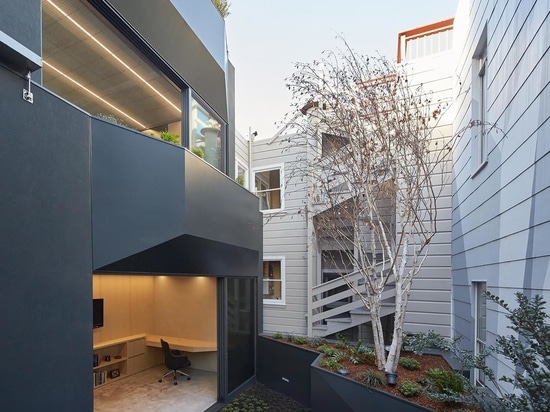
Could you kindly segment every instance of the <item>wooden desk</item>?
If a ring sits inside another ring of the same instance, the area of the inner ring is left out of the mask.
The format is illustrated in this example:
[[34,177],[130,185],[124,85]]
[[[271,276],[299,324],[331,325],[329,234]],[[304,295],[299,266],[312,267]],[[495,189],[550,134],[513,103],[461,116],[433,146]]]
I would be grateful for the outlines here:
[[167,336],[146,334],[146,345],[152,347],[161,347],[160,339],[162,339],[169,343],[171,349],[175,349],[187,352],[217,352],[217,343],[214,341],[207,341]]

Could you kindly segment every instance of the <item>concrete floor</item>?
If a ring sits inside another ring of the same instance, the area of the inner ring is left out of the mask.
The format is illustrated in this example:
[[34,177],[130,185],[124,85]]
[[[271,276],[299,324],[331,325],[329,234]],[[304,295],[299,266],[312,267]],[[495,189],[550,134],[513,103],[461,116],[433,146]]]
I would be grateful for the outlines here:
[[158,381],[167,370],[163,364],[153,368],[94,389],[94,412],[120,412],[124,411],[133,412],[137,411],[144,412],[202,412],[216,402],[217,396],[217,377],[216,373],[189,368],[184,371],[192,377],[189,381],[183,376],[178,377],[178,384],[174,386],[171,374],[160,383]]

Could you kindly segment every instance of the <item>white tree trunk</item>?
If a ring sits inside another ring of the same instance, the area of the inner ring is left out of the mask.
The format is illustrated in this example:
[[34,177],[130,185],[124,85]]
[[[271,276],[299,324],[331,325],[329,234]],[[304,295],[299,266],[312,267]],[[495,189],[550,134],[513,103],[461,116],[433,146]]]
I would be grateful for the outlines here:
[[374,341],[376,360],[377,367],[382,370],[384,367],[386,362],[385,351],[384,346],[385,346],[383,330],[381,322],[380,312],[381,306],[380,297],[379,293],[369,297],[370,304],[371,321]]

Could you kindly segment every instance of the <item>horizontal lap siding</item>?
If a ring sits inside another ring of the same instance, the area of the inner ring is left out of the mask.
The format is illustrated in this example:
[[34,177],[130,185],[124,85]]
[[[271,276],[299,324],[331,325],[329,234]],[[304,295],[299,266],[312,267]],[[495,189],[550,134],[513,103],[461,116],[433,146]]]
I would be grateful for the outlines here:
[[[488,2],[477,0],[467,10],[468,1],[462,1],[454,25],[461,30],[455,37],[457,50],[461,52],[457,68],[457,76],[466,91],[471,85],[472,56],[485,22],[487,22],[487,56],[488,106],[487,119],[505,132],[493,130],[488,137],[489,163],[474,178],[470,177],[476,166],[472,162],[472,134],[467,132],[455,142],[453,173],[452,251],[453,311],[454,334],[463,337],[465,346],[472,348],[473,317],[471,281],[487,281],[487,289],[515,305],[514,291],[523,291],[529,294],[550,292],[550,250],[547,243],[550,238],[550,138],[550,89],[549,84],[550,56],[548,42],[550,34],[548,2],[539,0],[512,2],[502,1]],[[494,305],[489,303],[487,312],[488,344],[493,344],[497,335],[510,333],[503,313]],[[455,130],[460,130],[473,117],[470,110],[471,92],[458,95]],[[507,365],[493,358],[497,376],[507,372]]]
[[264,332],[270,333],[277,332],[300,334],[306,334],[307,330],[306,320],[307,306],[307,246],[308,242],[307,233],[307,223],[303,212],[307,193],[305,183],[301,181],[295,167],[296,149],[284,150],[288,145],[281,145],[282,138],[271,143],[267,140],[255,141],[253,145],[253,168],[264,168],[283,164],[285,178],[284,187],[284,197],[285,207],[283,211],[264,215],[264,256],[285,256],[285,305],[264,304]]

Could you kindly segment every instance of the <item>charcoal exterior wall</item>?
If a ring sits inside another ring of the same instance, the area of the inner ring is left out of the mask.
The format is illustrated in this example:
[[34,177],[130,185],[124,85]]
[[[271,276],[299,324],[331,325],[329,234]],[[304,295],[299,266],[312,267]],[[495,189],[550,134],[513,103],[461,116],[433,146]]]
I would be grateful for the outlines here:
[[108,272],[176,274],[194,274],[218,276],[237,276],[258,277],[262,236],[262,221],[257,206],[257,198],[239,185],[183,148],[98,119],[92,119],[93,214],[94,270]]
[[87,115],[37,86],[33,86],[34,104],[29,104],[22,99],[23,78],[0,68],[0,111],[1,115],[0,130],[0,215],[3,223],[0,232],[0,260],[2,283],[0,290],[0,328],[3,337],[0,344],[0,363],[3,375],[0,403],[1,411],[65,411],[70,410],[91,411],[93,406],[91,365],[92,331],[92,268],[90,168],[90,120]]
[[[93,411],[92,354],[92,272],[106,268],[123,271],[171,274],[200,274],[216,276],[259,278],[261,272],[262,222],[256,198],[229,178],[182,148],[94,118],[39,85],[40,70],[32,74],[33,104],[22,99],[23,88],[29,88],[25,70],[14,68],[8,60],[19,50],[3,51],[0,43],[0,191],[0,215],[2,219],[0,234],[0,259],[2,282],[0,290],[0,328],[3,338],[0,347],[0,362],[4,376],[0,398],[0,411]],[[194,36],[188,46],[167,54],[173,63],[186,59],[177,75],[189,82],[229,125],[233,122],[228,110],[233,98],[226,85],[227,72],[214,60],[209,58]],[[41,51],[41,0],[6,0],[0,4],[0,34],[38,55]],[[171,39],[151,34],[152,43],[175,45],[172,35],[186,27],[180,18],[180,28],[173,33],[164,26],[173,16],[165,15],[154,29]],[[219,322],[223,353],[226,323]],[[145,1],[127,3],[140,10],[151,2]],[[161,1],[159,9],[167,13],[169,1]],[[228,369],[220,362],[220,376]],[[234,163],[230,150],[228,164]],[[224,311],[222,295],[218,303]],[[142,23],[153,15],[142,16]]]
[[[307,349],[281,342],[265,336],[258,336],[258,358],[257,381],[272,389],[283,393],[291,397],[302,404],[309,407],[311,404],[310,394],[311,388],[310,366],[319,355],[318,353]],[[337,408],[332,410],[336,411],[341,409]]]

